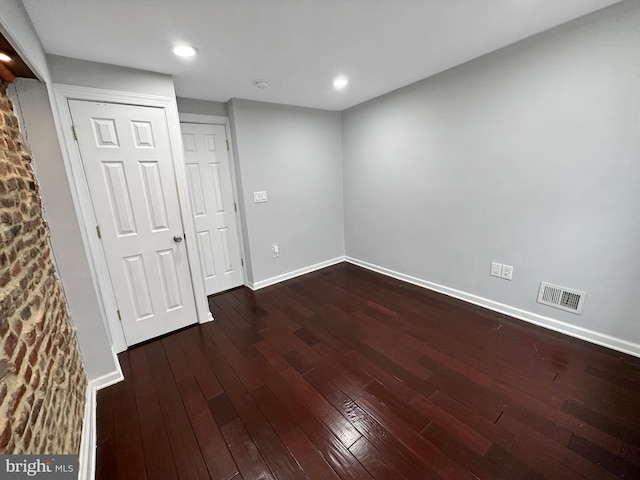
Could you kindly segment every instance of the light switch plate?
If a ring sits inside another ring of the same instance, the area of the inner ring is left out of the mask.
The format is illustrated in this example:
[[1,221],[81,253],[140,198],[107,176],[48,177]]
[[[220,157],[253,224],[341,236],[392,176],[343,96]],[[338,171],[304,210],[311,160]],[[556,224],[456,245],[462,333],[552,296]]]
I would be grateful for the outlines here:
[[490,272],[491,276],[500,277],[501,277],[502,268],[502,264],[496,263],[497,262],[492,262],[491,264],[491,268]]
[[265,191],[257,191],[259,192],[254,192],[254,203],[260,203],[267,202],[267,192]]

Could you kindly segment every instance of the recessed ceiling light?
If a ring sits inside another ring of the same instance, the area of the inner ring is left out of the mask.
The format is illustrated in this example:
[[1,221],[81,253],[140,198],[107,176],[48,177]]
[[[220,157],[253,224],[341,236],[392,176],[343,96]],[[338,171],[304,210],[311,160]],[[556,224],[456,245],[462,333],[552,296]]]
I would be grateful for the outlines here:
[[172,51],[176,56],[185,57],[191,57],[196,55],[198,51],[195,47],[190,46],[186,45],[182,45],[178,46],[173,46]]
[[0,50],[0,61],[6,62],[10,62],[12,60],[10,56],[4,52],[1,52]]
[[338,89],[342,89],[346,87],[347,86],[349,82],[347,78],[345,77],[339,77],[334,80],[333,84],[334,88]]

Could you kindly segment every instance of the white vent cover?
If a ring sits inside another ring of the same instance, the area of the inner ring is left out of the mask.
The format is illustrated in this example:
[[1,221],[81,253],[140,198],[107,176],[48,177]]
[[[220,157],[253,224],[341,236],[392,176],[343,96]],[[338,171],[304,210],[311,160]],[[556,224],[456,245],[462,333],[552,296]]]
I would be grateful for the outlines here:
[[579,291],[541,282],[537,300],[540,303],[564,310],[574,313],[580,314],[582,310],[586,293]]

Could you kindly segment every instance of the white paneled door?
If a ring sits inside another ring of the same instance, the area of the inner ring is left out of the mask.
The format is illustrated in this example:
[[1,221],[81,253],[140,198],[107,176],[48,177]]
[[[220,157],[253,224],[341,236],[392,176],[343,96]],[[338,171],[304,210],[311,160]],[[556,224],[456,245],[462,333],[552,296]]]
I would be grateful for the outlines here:
[[127,344],[132,345],[186,326],[195,323],[197,319],[179,206],[165,111],[160,108],[70,100],[69,104],[88,185],[107,263]]
[[242,285],[244,281],[244,274],[241,262],[241,250],[233,188],[230,160],[225,125],[216,125],[181,123],[182,134],[186,165],[186,170],[192,209],[194,214],[201,266],[205,279],[205,291],[209,295]]

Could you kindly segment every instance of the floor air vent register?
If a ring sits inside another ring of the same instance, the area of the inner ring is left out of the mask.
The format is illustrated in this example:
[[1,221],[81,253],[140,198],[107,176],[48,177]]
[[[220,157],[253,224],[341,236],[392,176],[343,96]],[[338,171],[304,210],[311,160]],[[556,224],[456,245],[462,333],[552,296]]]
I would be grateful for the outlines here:
[[586,293],[576,290],[541,282],[537,300],[537,302],[577,314],[580,314],[582,310]]

